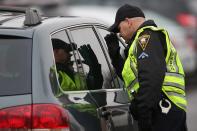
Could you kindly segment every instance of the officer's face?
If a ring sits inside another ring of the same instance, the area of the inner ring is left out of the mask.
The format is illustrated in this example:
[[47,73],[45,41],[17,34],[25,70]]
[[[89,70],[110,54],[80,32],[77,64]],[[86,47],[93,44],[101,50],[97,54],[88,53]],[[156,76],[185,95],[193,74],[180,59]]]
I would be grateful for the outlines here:
[[57,49],[55,52],[55,56],[56,62],[65,63],[66,65],[69,61],[70,63],[71,54],[67,51],[64,49]]
[[126,43],[130,40],[133,34],[133,28],[131,23],[132,22],[128,20],[130,19],[126,19],[120,23],[118,29],[119,27],[120,35],[123,39],[124,39]]

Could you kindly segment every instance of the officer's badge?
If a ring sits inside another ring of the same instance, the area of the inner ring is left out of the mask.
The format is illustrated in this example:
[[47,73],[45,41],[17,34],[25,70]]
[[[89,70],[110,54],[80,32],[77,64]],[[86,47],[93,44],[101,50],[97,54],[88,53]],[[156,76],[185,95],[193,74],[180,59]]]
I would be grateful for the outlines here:
[[145,50],[150,38],[150,35],[141,35],[143,36],[139,37],[139,43],[143,51]]

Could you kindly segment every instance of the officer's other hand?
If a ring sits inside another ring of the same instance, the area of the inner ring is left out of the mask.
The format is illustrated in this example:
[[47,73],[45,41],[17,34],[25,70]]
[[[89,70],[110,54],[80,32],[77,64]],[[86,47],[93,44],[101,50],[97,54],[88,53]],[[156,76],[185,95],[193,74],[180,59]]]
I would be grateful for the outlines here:
[[130,112],[135,120],[139,121],[138,122],[139,131],[151,131],[151,118],[147,116],[142,116],[139,114],[139,110],[137,105],[135,99],[131,101],[129,108]]
[[114,48],[115,48],[119,47],[119,43],[117,35],[114,33],[109,33],[111,34],[107,34],[104,38],[109,49]]
[[103,78],[101,70],[101,66],[98,61],[97,58],[90,45],[88,44],[89,45],[84,45],[80,46],[80,48],[78,49],[81,55],[84,59],[84,63],[88,65],[89,66],[89,70],[86,80],[88,89],[90,90],[97,89],[101,89],[103,84]]
[[115,57],[117,53],[118,55],[120,50],[119,43],[119,41],[117,35],[114,33],[109,33],[111,34],[107,34],[104,38],[108,47],[108,50],[111,57],[115,56],[113,57]]
[[81,55],[84,59],[84,63],[91,67],[92,67],[97,64],[98,64],[98,62],[97,58],[90,45],[88,44],[86,45],[79,46],[81,47],[79,48],[78,49]]

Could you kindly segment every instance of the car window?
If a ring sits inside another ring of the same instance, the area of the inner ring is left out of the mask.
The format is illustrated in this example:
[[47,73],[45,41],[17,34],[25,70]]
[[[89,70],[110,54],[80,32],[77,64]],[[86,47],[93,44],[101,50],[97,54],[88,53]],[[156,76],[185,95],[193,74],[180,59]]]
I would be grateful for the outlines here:
[[[123,88],[124,85],[122,80],[120,79],[116,73],[114,68],[113,67],[111,63],[110,62],[110,67],[111,65],[113,72],[112,70],[114,80],[117,87],[122,88]],[[104,37],[108,34],[110,34],[110,32],[105,29],[101,27],[97,27],[98,30],[101,36],[104,43],[104,47],[103,45],[105,51],[108,52],[108,48],[105,42]],[[124,41],[120,42],[119,43],[120,49],[120,53],[122,56],[123,58],[124,56],[124,52],[125,46],[123,42]],[[110,57],[108,53],[106,54],[108,55],[106,55],[109,60],[110,60]]]
[[[65,30],[61,30],[63,31],[56,32],[56,33],[52,35],[52,39],[59,39],[69,44],[70,44],[70,42],[67,35]],[[73,56],[74,52],[72,51],[68,52],[72,55],[71,58],[71,62],[74,62],[75,61],[74,54]],[[76,63],[75,65],[74,63],[73,68],[76,72],[77,70]]]
[[[58,42],[59,40],[63,42],[69,49],[70,50],[64,50],[64,53],[65,51],[68,58],[62,58],[64,59],[64,63],[60,63],[58,59],[59,59],[59,55],[57,58],[55,51],[54,50],[54,55],[55,59],[56,67],[58,75],[59,85],[60,85],[62,90],[65,91],[71,91],[82,90],[86,90],[85,78],[82,74],[80,68],[77,63],[76,52],[76,48],[74,44],[70,42],[65,30],[62,30],[52,35],[52,42],[54,45],[52,46],[54,46],[59,43]],[[56,44],[55,42],[54,44],[53,40],[57,40]],[[58,93],[57,89],[56,91],[56,95]],[[65,57],[65,54],[63,54],[63,57]],[[51,79],[54,80],[56,79]]]
[[59,31],[53,34],[52,37],[53,38],[57,38],[62,40],[68,43],[69,43],[69,40],[67,35],[65,31],[66,30],[62,30],[60,31]]
[[[102,89],[100,88],[108,89],[115,88],[114,84],[113,83],[112,75],[110,72],[109,66],[107,62],[104,54],[100,44],[96,35],[92,27],[82,27],[78,28],[74,28],[70,29],[70,31],[74,41],[77,45],[77,46],[79,53],[78,53],[80,58],[82,61],[80,64],[82,65],[84,72],[84,74],[88,77],[93,77],[94,81],[95,81],[91,87],[87,87],[90,89]],[[90,62],[90,63],[93,61],[94,66],[92,67],[87,63]],[[90,52],[85,50],[88,49],[94,52],[89,54],[85,52]],[[100,69],[98,68],[97,60],[101,67]],[[93,74],[93,76],[90,75]]]
[[0,36],[0,82],[1,86],[0,91],[0,96],[11,95],[24,94],[31,93],[31,53],[32,41],[33,40],[19,37],[4,36]]

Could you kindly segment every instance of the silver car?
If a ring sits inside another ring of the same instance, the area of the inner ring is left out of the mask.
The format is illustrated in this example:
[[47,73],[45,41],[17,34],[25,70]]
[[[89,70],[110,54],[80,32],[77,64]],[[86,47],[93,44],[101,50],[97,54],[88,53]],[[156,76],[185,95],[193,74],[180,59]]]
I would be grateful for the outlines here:
[[[0,131],[129,131],[135,131],[135,123],[132,116],[129,112],[129,100],[126,92],[124,91],[122,82],[117,76],[113,68],[110,63],[110,59],[103,36],[109,33],[107,30],[108,26],[103,22],[94,19],[77,17],[41,17],[36,9],[10,8],[1,8],[0,9],[0,86]],[[70,52],[71,56],[70,67],[72,66],[72,71],[78,74],[79,77],[78,82],[86,84],[86,77],[89,71],[88,66],[84,63],[84,59],[80,54],[78,48],[84,45],[89,44],[98,60],[101,67],[100,72],[103,78],[97,86],[94,82],[91,87],[80,89],[70,89],[69,85],[67,90],[62,90],[59,83],[52,45],[52,39],[58,39],[70,44],[72,48]],[[57,91],[61,91],[60,95]]]

